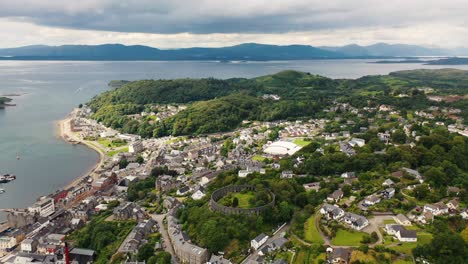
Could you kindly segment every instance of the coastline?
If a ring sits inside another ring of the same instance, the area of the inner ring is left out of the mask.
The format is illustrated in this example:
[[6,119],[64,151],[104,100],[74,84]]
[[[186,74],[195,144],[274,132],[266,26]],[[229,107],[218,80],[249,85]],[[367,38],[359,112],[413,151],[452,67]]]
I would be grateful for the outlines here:
[[75,109],[70,113],[63,119],[56,122],[57,129],[56,134],[63,140],[71,144],[81,144],[97,152],[99,156],[98,160],[94,166],[78,177],[76,178],[66,185],[65,185],[63,189],[68,189],[73,187],[81,182],[85,177],[90,176],[94,179],[96,179],[100,176],[98,174],[94,173],[103,163],[105,159],[105,153],[100,149],[84,140],[82,140],[74,135],[71,129],[70,123],[77,109]]

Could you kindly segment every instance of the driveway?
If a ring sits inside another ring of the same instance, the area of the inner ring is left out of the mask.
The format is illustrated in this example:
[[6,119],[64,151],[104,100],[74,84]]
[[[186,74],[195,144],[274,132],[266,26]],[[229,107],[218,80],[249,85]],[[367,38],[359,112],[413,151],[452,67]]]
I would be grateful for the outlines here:
[[361,231],[371,234],[372,232],[376,232],[378,236],[378,241],[374,243],[369,245],[369,246],[373,246],[381,244],[383,239],[383,235],[381,234],[379,229],[380,227],[384,228],[384,223],[383,225],[384,220],[393,220],[393,215],[375,215],[375,216],[369,219],[369,225]]

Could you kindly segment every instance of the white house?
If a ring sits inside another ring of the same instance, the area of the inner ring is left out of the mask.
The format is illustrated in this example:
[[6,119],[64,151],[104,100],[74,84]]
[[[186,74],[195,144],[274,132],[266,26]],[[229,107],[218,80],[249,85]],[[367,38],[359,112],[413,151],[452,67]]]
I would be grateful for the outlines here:
[[251,247],[257,250],[267,241],[269,237],[263,233],[262,233],[252,240],[251,241]]
[[191,198],[194,200],[199,200],[203,198],[206,194],[204,188],[202,187],[198,188],[191,196]]
[[341,177],[344,178],[352,178],[356,177],[356,176],[355,172],[345,172],[341,174]]
[[385,189],[382,193],[383,197],[387,199],[388,199],[392,198],[395,194],[395,189],[393,188],[389,188]]
[[16,238],[12,237],[5,236],[1,236],[0,239],[0,250],[5,250],[13,248],[15,245],[16,247],[17,242]]
[[349,212],[344,215],[343,220],[346,223],[352,228],[357,230],[361,230],[367,226],[369,225],[369,221],[363,216],[351,213],[350,214]]
[[22,240],[20,247],[22,252],[29,253],[33,253],[36,251],[38,243],[38,241],[34,239],[29,238]]
[[238,175],[238,177],[243,178],[247,177],[248,175],[252,173],[251,171],[247,170],[239,170]]
[[426,204],[424,207],[424,212],[430,212],[435,216],[436,216],[449,213],[448,212],[448,207],[444,204],[440,202],[439,203],[431,204]]
[[295,174],[292,171],[288,170],[286,171],[282,171],[281,176],[282,179],[287,178],[293,178]]
[[335,190],[331,195],[330,193],[327,197],[327,200],[331,202],[337,202],[342,198],[343,198],[344,193],[343,192],[343,191],[339,189],[340,190]]
[[407,230],[404,226],[400,225],[391,224],[387,224],[385,227],[386,232],[390,235],[394,235],[399,241],[404,242],[417,242],[417,236],[416,231],[412,230]]
[[385,186],[383,187],[388,186],[392,186],[394,185],[394,181],[391,180],[391,179],[386,179],[382,184],[382,186]]
[[38,201],[32,206],[28,208],[30,212],[35,212],[39,213],[41,217],[47,217],[51,215],[55,212],[55,207],[54,200],[51,198],[42,198]]
[[460,214],[461,215],[463,219],[468,219],[468,211],[465,207],[465,210],[464,208]]
[[380,202],[381,201],[380,197],[374,194],[371,195],[365,198],[364,203],[363,201],[363,205],[367,206],[371,206],[376,204]]
[[353,147],[357,146],[362,147],[365,145],[365,141],[364,139],[356,138],[352,138],[349,142],[349,144]]
[[345,212],[340,208],[338,206],[332,205],[326,203],[321,207],[320,212],[320,213],[326,217],[328,219],[338,220],[340,218],[344,216]]

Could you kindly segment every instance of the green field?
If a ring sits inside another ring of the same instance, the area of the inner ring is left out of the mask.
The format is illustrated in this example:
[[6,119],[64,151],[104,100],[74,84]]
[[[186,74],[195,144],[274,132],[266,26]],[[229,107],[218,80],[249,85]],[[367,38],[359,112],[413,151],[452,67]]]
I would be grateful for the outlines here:
[[322,244],[325,242],[324,241],[320,235],[319,232],[316,227],[315,222],[315,216],[311,216],[306,222],[304,225],[304,232],[305,240],[309,242],[314,243]]
[[129,148],[127,147],[123,148],[122,148],[115,150],[114,150],[107,152],[107,156],[111,157],[119,153],[126,152],[128,152]]
[[310,252],[309,251],[304,249],[300,249],[300,250],[296,252],[295,258],[293,263],[298,264],[304,264],[309,263],[309,256]]
[[114,141],[104,138],[99,138],[97,141],[98,143],[107,148],[108,147],[115,148],[117,147],[121,147],[127,144],[126,142],[120,141]]
[[237,197],[239,202],[238,207],[239,208],[250,208],[255,207],[249,203],[249,200],[256,197],[255,196],[252,192],[248,192],[246,193],[237,193],[233,194],[233,198],[236,197]]
[[397,260],[391,263],[394,264],[413,264],[413,262],[414,261],[410,260],[399,259]]
[[258,161],[263,162],[268,159],[260,155],[256,155],[252,157],[253,162],[254,161]]
[[306,140],[302,138],[297,138],[299,139],[296,139],[292,142],[295,144],[299,146],[304,147],[310,144],[312,142],[310,141],[306,141]]
[[387,224],[396,224],[396,222],[392,219],[387,219],[389,220],[384,220],[383,222],[384,226]]
[[255,196],[254,192],[241,192],[237,193],[230,193],[218,201],[221,204],[225,206],[234,206],[233,202],[236,197],[238,199],[238,203],[237,208],[242,208],[246,209],[247,208],[251,208],[255,207],[255,203],[251,204],[250,200],[255,198]]
[[422,245],[430,243],[432,239],[432,234],[425,232],[418,232],[417,235],[418,241],[415,243],[407,242],[403,242],[401,243],[402,245],[392,247],[388,247],[398,252],[406,254],[411,254],[413,249],[418,245]]
[[364,232],[354,232],[342,229],[339,229],[336,235],[332,240],[331,243],[336,246],[359,246],[360,242],[363,238],[365,234]]

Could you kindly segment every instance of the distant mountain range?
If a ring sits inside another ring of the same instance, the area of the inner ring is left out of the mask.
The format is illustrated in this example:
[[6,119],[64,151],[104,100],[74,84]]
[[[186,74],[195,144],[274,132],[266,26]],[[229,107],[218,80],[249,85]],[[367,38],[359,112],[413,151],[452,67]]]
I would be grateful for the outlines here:
[[380,58],[426,56],[457,56],[468,55],[468,49],[451,50],[435,48],[428,48],[420,46],[399,44],[390,44],[380,43],[368,46],[361,46],[354,44],[336,47],[316,47],[305,45],[290,45],[284,46],[249,43],[234,46],[217,48],[202,48],[160,49],[141,45],[127,46],[119,44],[89,45],[72,45],[54,46],[38,45],[4,49],[0,49],[0,59],[29,60],[219,60],[223,61],[238,60],[253,60],[257,61],[270,60],[295,60],[328,59],[367,58]]

